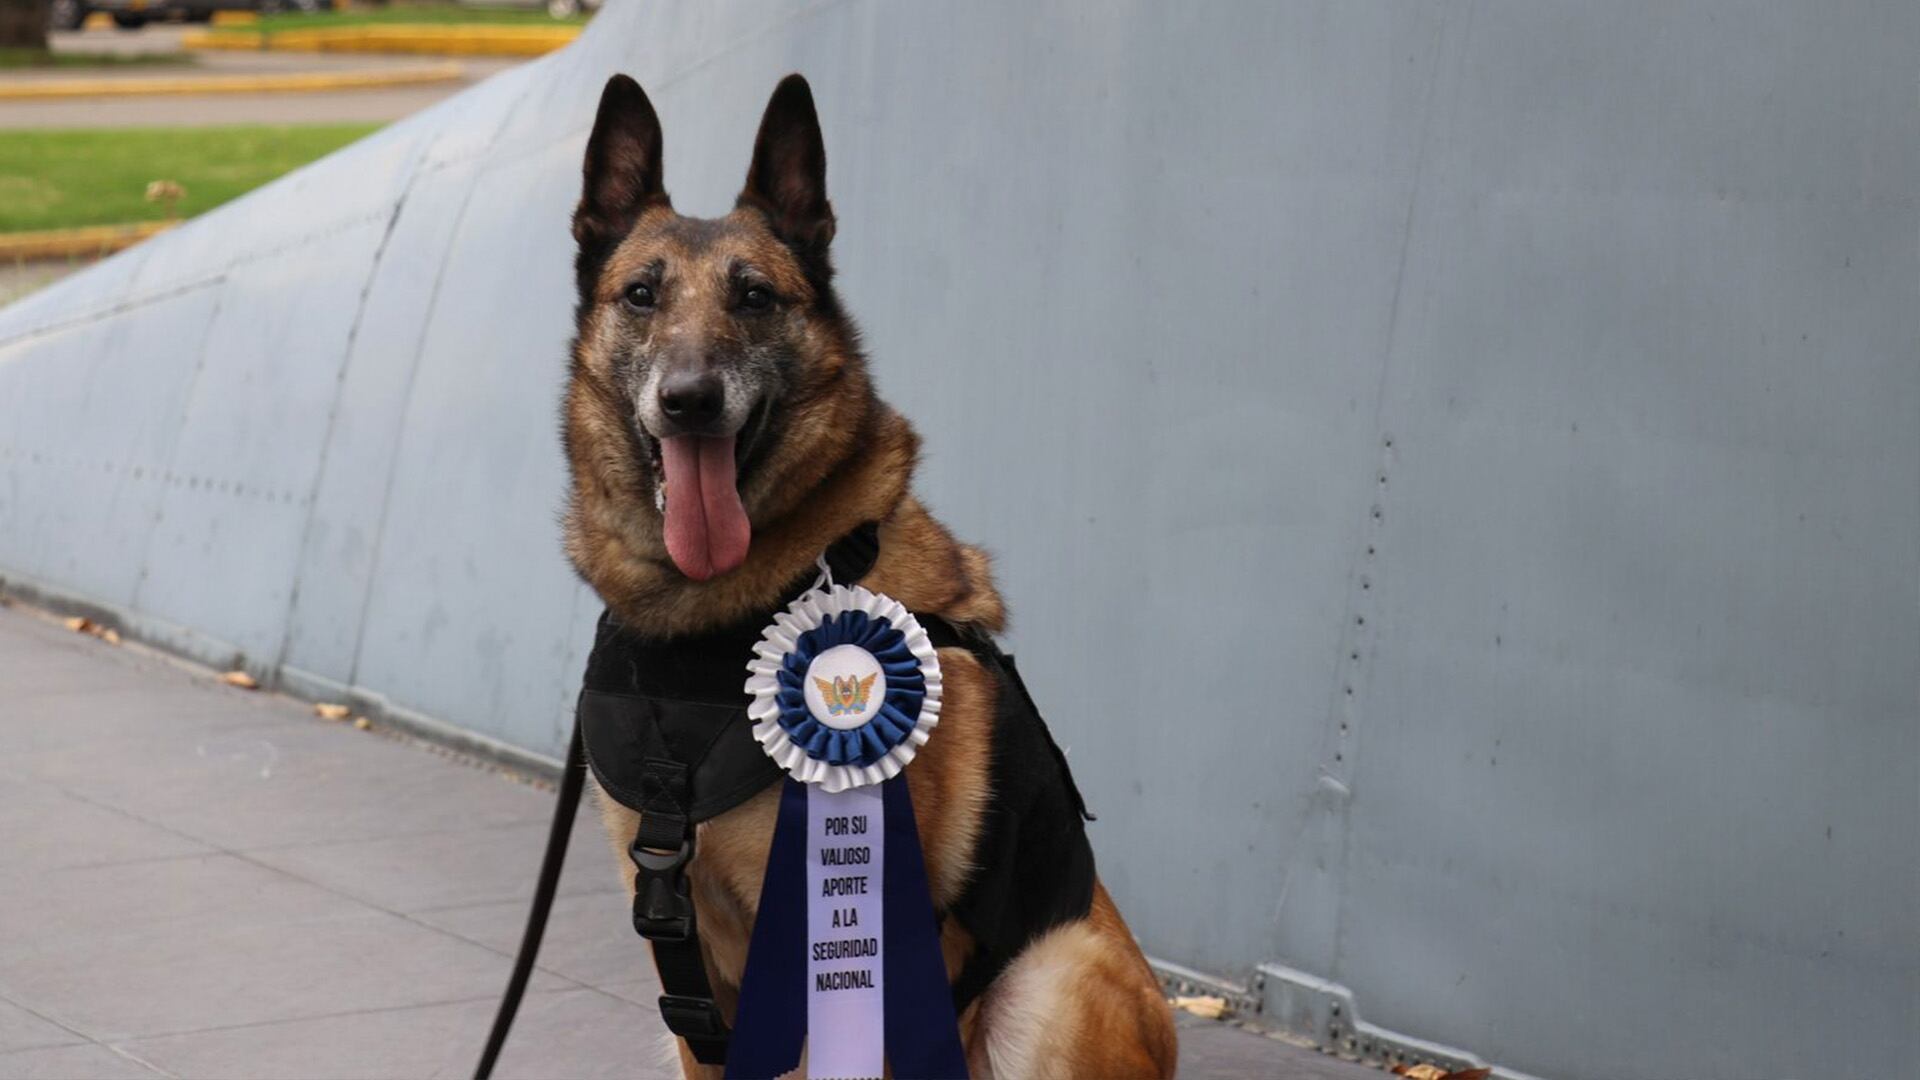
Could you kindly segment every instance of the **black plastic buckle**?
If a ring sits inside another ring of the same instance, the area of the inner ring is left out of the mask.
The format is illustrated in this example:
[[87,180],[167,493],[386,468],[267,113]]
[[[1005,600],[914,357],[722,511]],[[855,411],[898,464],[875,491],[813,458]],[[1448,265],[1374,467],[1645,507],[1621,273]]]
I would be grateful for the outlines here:
[[691,858],[694,845],[689,835],[674,852],[659,852],[640,847],[637,840],[629,847],[629,854],[637,869],[632,915],[635,931],[650,941],[684,942],[692,936],[694,911],[688,882],[681,870]]
[[674,1035],[691,1040],[713,1040],[726,1037],[728,1033],[723,1017],[715,1002],[708,998],[662,995],[659,1000],[660,1011],[667,1027]]

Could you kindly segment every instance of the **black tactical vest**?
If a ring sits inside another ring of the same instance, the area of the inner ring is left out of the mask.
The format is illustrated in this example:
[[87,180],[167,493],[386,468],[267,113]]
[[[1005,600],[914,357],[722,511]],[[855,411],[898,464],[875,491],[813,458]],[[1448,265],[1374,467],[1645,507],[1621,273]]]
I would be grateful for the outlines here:
[[[609,795],[643,815],[636,848],[670,853],[683,842],[690,852],[692,826],[737,806],[785,776],[752,736],[744,687],[747,663],[772,610],[721,631],[663,642],[647,641],[625,630],[611,612],[602,615],[585,677],[577,715],[590,770]],[[1094,863],[1082,820],[1091,820],[1066,764],[1013,662],[989,637],[926,615],[916,615],[936,647],[965,647],[995,680],[997,705],[991,741],[990,798],[972,859],[973,870],[959,898],[938,916],[958,919],[978,946],[952,987],[957,1013],[975,999],[1028,943],[1056,925],[1083,918],[1092,906]],[[870,569],[878,553],[876,528],[868,524],[834,545],[827,554],[835,582],[851,585]],[[636,924],[654,943],[668,994],[662,1004],[673,1026],[671,961],[661,955],[660,920],[642,921],[647,896],[637,895]],[[724,1054],[725,1031],[709,1001],[701,1011],[691,994],[685,1011],[703,1013],[689,1022]],[[685,934],[697,959],[697,930],[688,910]],[[811,573],[789,596],[811,587]]]

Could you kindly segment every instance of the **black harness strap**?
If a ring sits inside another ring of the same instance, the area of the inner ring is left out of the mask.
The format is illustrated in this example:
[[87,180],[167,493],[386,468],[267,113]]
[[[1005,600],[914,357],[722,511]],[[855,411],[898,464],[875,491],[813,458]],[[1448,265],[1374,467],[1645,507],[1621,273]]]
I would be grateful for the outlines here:
[[659,1001],[663,1019],[672,1033],[684,1039],[697,1060],[705,1065],[725,1064],[729,1031],[715,1000],[702,957],[695,909],[684,869],[694,853],[694,822],[688,813],[688,768],[682,761],[652,755],[643,760],[641,822],[628,852],[637,869],[631,919],[636,932],[650,942],[663,993]]

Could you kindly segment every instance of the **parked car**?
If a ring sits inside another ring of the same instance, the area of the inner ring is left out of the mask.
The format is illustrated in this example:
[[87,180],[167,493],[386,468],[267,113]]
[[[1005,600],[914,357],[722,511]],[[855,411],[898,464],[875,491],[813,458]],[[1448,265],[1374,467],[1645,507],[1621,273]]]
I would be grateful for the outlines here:
[[180,16],[191,22],[209,21],[216,11],[228,10],[267,13],[286,11],[314,12],[333,9],[333,0],[51,0],[49,26],[59,30],[78,30],[91,13],[104,12],[111,16],[116,26],[125,29],[137,29],[149,21]]

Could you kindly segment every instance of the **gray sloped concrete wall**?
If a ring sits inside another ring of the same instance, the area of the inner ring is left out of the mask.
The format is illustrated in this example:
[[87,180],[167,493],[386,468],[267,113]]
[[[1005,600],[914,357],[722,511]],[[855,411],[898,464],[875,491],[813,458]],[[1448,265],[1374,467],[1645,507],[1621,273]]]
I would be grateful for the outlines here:
[[1909,4],[829,4],[614,4],[575,48],[507,74],[184,228],[0,312],[0,576],[111,609],[146,633],[213,660],[244,659],[317,691],[345,688],[532,751],[558,751],[595,603],[558,556],[556,407],[570,304],[566,220],[594,98],[611,71],[639,76],[666,122],[668,183],[683,211],[719,212],[738,185],[763,97],[786,70],[806,71],[824,110],[845,292],[866,326],[882,387],[928,437],[922,490],[957,530],[996,549],[1024,663],[1095,807],[1102,871],[1151,953],[1236,980],[1266,961],[1349,987],[1365,1021],[1545,1075],[1602,1077],[1893,1076],[1920,1056],[1920,682],[1920,112],[1913,108],[1920,10]]

